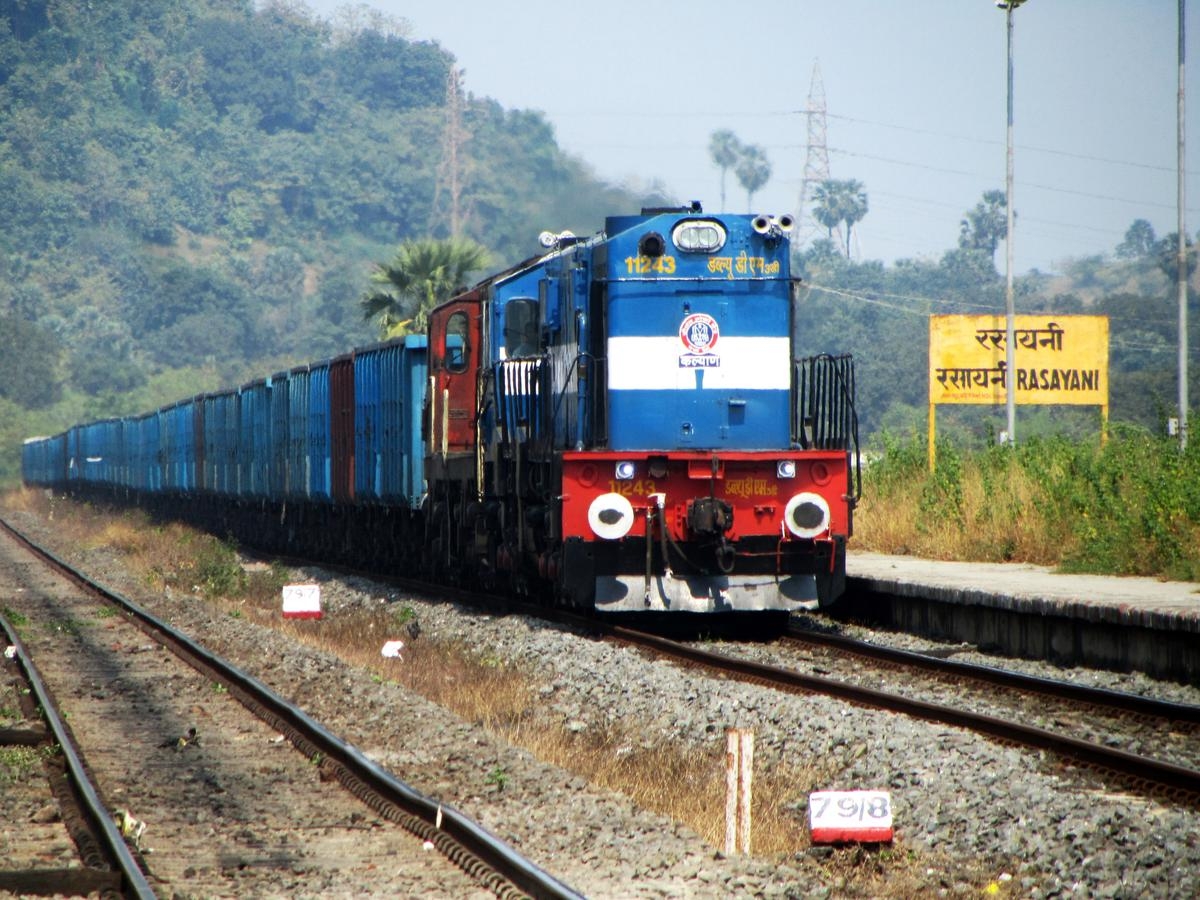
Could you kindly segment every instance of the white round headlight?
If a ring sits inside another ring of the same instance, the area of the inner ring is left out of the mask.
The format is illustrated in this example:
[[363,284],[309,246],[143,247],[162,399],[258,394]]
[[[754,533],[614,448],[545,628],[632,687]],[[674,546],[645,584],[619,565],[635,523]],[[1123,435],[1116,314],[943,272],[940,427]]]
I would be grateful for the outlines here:
[[634,462],[630,461],[621,461],[616,463],[615,468],[615,477],[620,480],[629,480],[633,478],[636,472],[636,466]]
[[781,460],[777,462],[777,477],[783,479],[793,479],[796,475],[796,462],[793,460]]
[[631,530],[634,520],[634,511],[628,499],[617,493],[606,493],[596,497],[590,504],[588,512],[588,522],[593,532],[602,539],[611,540],[622,538]]
[[827,501],[817,493],[803,492],[792,497],[786,505],[784,515],[785,525],[792,534],[801,538],[813,538],[828,530],[830,523],[830,511]]

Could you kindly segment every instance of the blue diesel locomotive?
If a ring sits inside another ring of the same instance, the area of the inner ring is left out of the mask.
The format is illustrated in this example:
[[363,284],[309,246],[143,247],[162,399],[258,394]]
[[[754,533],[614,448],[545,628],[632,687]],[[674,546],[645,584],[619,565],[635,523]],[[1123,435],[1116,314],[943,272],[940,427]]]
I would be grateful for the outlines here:
[[695,205],[606,219],[604,232],[589,239],[544,232],[543,253],[480,282],[432,311],[427,334],[400,338],[225,391],[197,396],[149,414],[78,425],[55,437],[30,439],[23,448],[25,482],[137,503],[161,514],[184,517],[253,546],[533,595],[559,605],[613,612],[783,610],[836,600],[844,586],[845,552],[860,484],[853,365],[849,356],[797,358],[794,312],[798,282],[790,276],[789,216],[706,215]]

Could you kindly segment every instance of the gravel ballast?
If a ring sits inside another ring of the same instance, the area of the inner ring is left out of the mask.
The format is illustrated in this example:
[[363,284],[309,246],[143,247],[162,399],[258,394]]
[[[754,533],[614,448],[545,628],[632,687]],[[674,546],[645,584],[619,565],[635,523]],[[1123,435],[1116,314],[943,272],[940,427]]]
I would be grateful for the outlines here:
[[[534,677],[548,713],[571,731],[603,730],[618,722],[649,745],[664,739],[716,751],[731,726],[754,731],[756,772],[780,761],[813,760],[835,773],[823,789],[883,789],[891,791],[898,849],[942,861],[927,870],[917,896],[975,894],[981,886],[964,873],[988,872],[1002,895],[1029,897],[1184,897],[1200,895],[1200,814],[1193,810],[1102,788],[1093,775],[1066,771],[1054,757],[1008,747],[964,731],[861,708],[820,696],[795,696],[709,677],[521,616],[493,616],[405,595],[373,582],[306,569],[302,578],[321,582],[325,617],[401,601],[415,610],[423,639],[451,641],[519,667]],[[787,858],[725,858],[683,826],[633,806],[624,796],[590,787],[585,780],[495,739],[439,706],[273,631],[221,613],[190,595],[153,596],[136,584],[107,550],[78,559],[81,566],[251,672],[418,789],[471,815],[574,888],[592,897],[827,897],[844,895],[848,887],[826,868],[827,850],[800,850]],[[11,514],[14,523],[54,546],[46,525],[29,514]],[[488,774],[500,769],[506,776],[502,787],[488,781]],[[805,792],[796,791],[796,815],[804,817]]]

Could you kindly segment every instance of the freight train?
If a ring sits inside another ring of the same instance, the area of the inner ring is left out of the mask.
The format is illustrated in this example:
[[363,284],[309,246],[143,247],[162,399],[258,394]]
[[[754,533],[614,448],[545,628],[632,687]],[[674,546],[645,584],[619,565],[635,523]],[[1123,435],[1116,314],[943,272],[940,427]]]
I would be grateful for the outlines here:
[[25,483],[142,505],[158,515],[180,517],[258,548],[529,595],[557,605],[610,612],[783,610],[834,602],[844,589],[845,552],[860,484],[853,360],[847,356],[796,357],[798,281],[790,275],[789,216],[707,215],[695,204],[607,218],[603,232],[585,240],[567,232],[542,234],[540,254],[480,282],[432,310],[426,334],[399,338],[139,415],[81,424],[53,437],[28,439],[22,450]]

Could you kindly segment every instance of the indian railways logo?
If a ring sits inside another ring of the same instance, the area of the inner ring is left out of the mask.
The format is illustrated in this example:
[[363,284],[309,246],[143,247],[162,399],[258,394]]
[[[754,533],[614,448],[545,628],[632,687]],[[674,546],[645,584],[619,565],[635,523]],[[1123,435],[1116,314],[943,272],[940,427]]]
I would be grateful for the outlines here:
[[718,325],[714,318],[704,313],[692,313],[681,322],[679,333],[685,352],[679,356],[679,367],[684,368],[700,368],[719,367],[721,357],[714,351],[720,335]]

